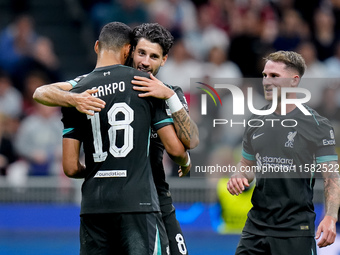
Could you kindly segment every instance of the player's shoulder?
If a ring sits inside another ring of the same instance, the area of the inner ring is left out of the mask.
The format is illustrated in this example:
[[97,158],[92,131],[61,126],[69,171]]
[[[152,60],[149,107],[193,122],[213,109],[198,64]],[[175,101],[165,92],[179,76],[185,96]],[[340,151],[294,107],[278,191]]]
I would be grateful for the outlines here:
[[73,79],[67,80],[65,81],[71,84],[73,88],[74,87],[78,84],[78,83],[89,75],[89,73],[81,75],[80,75]]
[[145,72],[140,71],[132,67],[123,65],[117,65],[117,67],[120,71],[121,72],[125,73],[126,74],[137,76],[150,77],[150,74]]
[[178,86],[174,86],[166,83],[163,84],[177,93],[179,92],[183,93],[183,92],[182,88]]
[[310,114],[310,118],[307,118],[307,123],[308,125],[321,126],[321,127],[324,126],[331,127],[332,125],[330,121],[325,117],[320,115],[317,111],[310,107],[306,105],[304,105]]
[[183,91],[181,87],[177,86],[174,86],[167,84],[164,83],[164,85],[168,87],[174,91],[177,95],[187,112],[189,112],[189,110],[187,100]]

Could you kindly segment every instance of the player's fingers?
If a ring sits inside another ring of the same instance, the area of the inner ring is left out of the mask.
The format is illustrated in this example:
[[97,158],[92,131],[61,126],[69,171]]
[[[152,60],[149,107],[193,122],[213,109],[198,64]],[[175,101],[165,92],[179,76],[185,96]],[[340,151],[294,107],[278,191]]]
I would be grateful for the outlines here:
[[138,81],[145,81],[146,82],[150,80],[149,78],[140,76],[134,76],[134,79]]
[[144,81],[142,81],[132,80],[131,83],[135,85],[141,86],[145,86],[143,87],[148,86],[149,86],[149,83],[148,83]]
[[148,87],[134,86],[133,85],[133,89],[137,91],[146,92],[144,91],[149,91]]
[[238,185],[239,193],[242,193],[245,188],[244,187],[244,179],[246,178],[237,178],[236,180]]
[[316,239],[320,239],[319,238],[321,234],[321,229],[322,231],[320,224],[317,229],[317,231],[315,237]]
[[330,244],[334,243],[336,235],[336,231],[330,228],[325,231],[326,232],[327,232],[326,240],[325,242],[325,246],[332,245]]
[[160,81],[152,74],[150,74],[151,81],[152,80],[158,82]]
[[238,195],[240,193],[240,189],[239,189],[237,180],[236,179],[238,178],[231,178],[228,183],[229,187],[230,190],[229,190],[231,194],[236,195]]
[[100,100],[91,100],[91,99],[84,102],[84,108],[86,108],[90,110],[93,110],[98,111],[97,109],[99,108],[99,112],[102,108],[105,108],[105,102],[103,102]]
[[250,186],[248,181],[247,178],[243,178],[243,185],[247,187],[249,187]]
[[237,178],[232,178],[230,183],[231,187],[233,190],[235,195],[239,195],[240,193],[240,189],[238,183]]
[[105,101],[97,97],[95,97],[91,96],[90,99],[91,101],[100,105],[104,105],[107,103]]
[[146,92],[144,93],[138,94],[139,97],[149,97],[154,95],[150,92]]
[[88,115],[93,116],[94,115],[94,111],[88,110],[81,110],[77,108],[78,111]]
[[86,92],[92,95],[93,94],[98,92],[98,88],[96,89],[90,89],[86,90]]
[[327,241],[328,244],[326,245],[330,245],[334,243],[336,236],[336,234],[332,232],[331,231],[327,239]]
[[328,245],[327,242],[328,235],[328,231],[324,231],[320,240],[318,243],[318,246],[321,247],[319,248],[324,247]]
[[227,190],[228,190],[230,194],[235,195],[234,192],[234,191],[231,186],[230,179],[227,184]]

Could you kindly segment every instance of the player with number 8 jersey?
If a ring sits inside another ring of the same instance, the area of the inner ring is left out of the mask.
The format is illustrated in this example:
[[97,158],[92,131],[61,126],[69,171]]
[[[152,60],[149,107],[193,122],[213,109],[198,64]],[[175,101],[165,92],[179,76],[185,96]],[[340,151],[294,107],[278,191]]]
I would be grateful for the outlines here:
[[[82,187],[82,193],[80,229],[80,254],[146,254],[169,254],[168,240],[162,219],[155,185],[153,180],[149,156],[149,149],[151,126],[156,130],[167,150],[177,164],[186,167],[190,164],[190,159],[183,145],[177,137],[172,121],[164,111],[165,104],[162,100],[153,98],[144,99],[138,96],[138,92],[134,90],[131,82],[135,75],[147,77],[150,75],[122,65],[128,59],[130,48],[131,28],[120,22],[112,22],[104,26],[94,47],[97,57],[97,63],[95,68],[91,73],[80,79],[78,84],[73,87],[71,93],[81,93],[93,88],[97,88],[97,92],[94,96],[104,101],[106,106],[102,111],[87,115],[79,112],[74,108],[62,108],[64,125],[63,144],[63,166],[65,174],[72,178],[85,178]],[[85,166],[79,161],[80,149],[82,144],[85,154]]]

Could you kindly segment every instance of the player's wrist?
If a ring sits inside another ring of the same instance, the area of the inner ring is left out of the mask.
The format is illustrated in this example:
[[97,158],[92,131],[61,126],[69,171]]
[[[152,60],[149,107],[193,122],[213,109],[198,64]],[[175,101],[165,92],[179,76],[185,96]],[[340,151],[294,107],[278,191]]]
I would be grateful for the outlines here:
[[174,94],[176,94],[173,90],[169,88],[164,85],[166,88],[165,96],[164,99],[167,100],[171,98]]
[[166,104],[167,104],[172,114],[182,109],[183,107],[183,105],[179,99],[176,93],[174,93],[171,97],[165,100]]
[[188,167],[191,163],[191,161],[190,156],[188,152],[186,152],[188,157],[186,164],[182,165],[184,167]]

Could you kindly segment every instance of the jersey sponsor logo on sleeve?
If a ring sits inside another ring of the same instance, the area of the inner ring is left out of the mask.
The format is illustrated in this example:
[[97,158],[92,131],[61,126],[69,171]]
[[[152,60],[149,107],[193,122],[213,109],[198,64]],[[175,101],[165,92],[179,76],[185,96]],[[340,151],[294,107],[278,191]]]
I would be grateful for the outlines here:
[[322,140],[323,144],[323,145],[327,146],[328,145],[334,145],[336,144],[335,139],[334,131],[332,130],[330,130],[330,138],[331,138],[330,140],[324,139]]
[[327,146],[328,145],[335,145],[336,144],[334,139],[331,140],[323,139],[323,145]]
[[127,177],[127,170],[99,170],[94,177],[95,178],[106,178],[123,177]]

